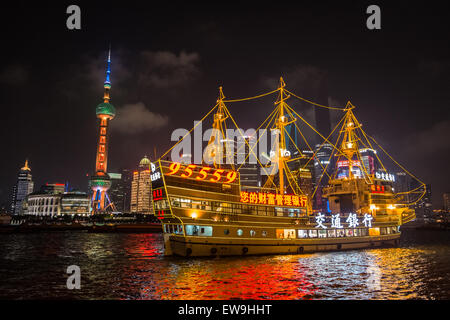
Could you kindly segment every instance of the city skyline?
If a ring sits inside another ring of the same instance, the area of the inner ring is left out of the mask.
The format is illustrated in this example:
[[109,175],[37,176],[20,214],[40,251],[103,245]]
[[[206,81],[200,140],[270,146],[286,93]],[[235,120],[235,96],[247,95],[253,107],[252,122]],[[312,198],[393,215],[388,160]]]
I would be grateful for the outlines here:
[[[200,119],[215,102],[219,85],[223,85],[225,96],[232,98],[246,97],[275,87],[273,80],[283,74],[288,88],[314,100],[323,83],[327,82],[328,98],[333,104],[342,106],[349,98],[357,108],[355,112],[372,135],[401,163],[426,183],[433,186],[433,202],[436,209],[441,207],[443,193],[448,191],[448,171],[445,166],[449,153],[448,137],[449,129],[448,93],[446,89],[449,77],[448,45],[441,41],[446,33],[438,28],[445,16],[431,17],[429,10],[404,12],[399,8],[383,6],[383,29],[375,32],[366,29],[364,5],[343,6],[332,14],[310,4],[302,11],[261,13],[257,21],[248,10],[235,14],[230,22],[222,15],[190,10],[180,22],[166,10],[155,10],[141,6],[130,9],[125,17],[118,8],[108,8],[108,12],[80,4],[83,16],[82,30],[78,32],[65,29],[65,5],[40,10],[41,31],[26,29],[33,23],[36,10],[29,8],[22,13],[28,22],[18,30],[18,35],[30,32],[29,41],[34,53],[24,52],[18,41],[21,37],[6,36],[5,41],[11,45],[0,66],[1,77],[2,104],[10,106],[0,121],[4,138],[11,131],[10,139],[2,139],[2,150],[9,150],[10,157],[2,157],[0,196],[2,202],[8,201],[21,163],[28,157],[36,185],[67,180],[76,187],[84,189],[88,174],[94,170],[96,123],[94,115],[104,77],[105,55],[111,42],[114,91],[111,95],[119,115],[111,125],[110,168],[134,168],[143,155],[148,154],[152,160],[155,146],[159,156],[170,147],[170,133],[177,127],[191,129],[193,117]],[[233,105],[228,107],[243,127],[257,127],[260,114],[270,109],[273,101],[267,99],[241,107]],[[106,16],[114,20],[142,20],[140,27],[104,25],[101,18]],[[313,108],[297,104],[298,110],[311,118]],[[170,24],[163,30],[158,28],[158,22],[170,17]],[[318,29],[320,22],[327,19],[327,28]],[[3,22],[17,27],[17,23],[6,18]],[[150,31],[148,41],[141,39],[146,30]],[[415,31],[407,35],[401,33],[408,28]],[[51,36],[42,40],[43,31]],[[444,175],[434,168],[443,167]],[[281,21],[285,22],[282,28],[276,24]],[[246,28],[239,34],[240,24]],[[13,13],[23,8],[15,7]]]

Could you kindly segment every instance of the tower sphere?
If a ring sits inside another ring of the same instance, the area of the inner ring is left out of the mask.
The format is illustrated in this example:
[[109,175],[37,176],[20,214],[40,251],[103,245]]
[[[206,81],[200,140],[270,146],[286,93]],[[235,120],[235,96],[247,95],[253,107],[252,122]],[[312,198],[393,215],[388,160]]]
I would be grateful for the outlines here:
[[116,113],[115,107],[111,104],[106,102],[103,102],[96,107],[96,114],[98,118],[105,115],[110,116],[110,119],[112,119],[115,117]]

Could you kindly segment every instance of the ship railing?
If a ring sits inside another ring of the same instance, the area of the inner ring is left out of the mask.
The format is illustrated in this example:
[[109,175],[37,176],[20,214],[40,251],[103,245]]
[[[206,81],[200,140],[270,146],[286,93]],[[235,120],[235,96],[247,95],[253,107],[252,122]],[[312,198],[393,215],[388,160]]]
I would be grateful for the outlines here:
[[331,187],[325,188],[324,193],[337,193],[341,192],[350,193],[355,191],[355,189],[351,187],[343,186],[339,187]]
[[402,214],[401,219],[402,224],[408,223],[409,222],[415,219],[416,217],[414,210],[413,212],[406,212]]

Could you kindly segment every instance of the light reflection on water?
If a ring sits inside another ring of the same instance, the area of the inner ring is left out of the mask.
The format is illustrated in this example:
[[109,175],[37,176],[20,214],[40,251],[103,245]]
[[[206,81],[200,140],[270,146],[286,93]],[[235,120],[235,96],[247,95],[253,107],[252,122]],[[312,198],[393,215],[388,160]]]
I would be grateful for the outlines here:
[[[187,259],[163,256],[162,234],[101,234],[79,233],[16,234],[0,236],[0,299],[195,299],[450,299],[450,282],[447,278],[450,270],[450,232],[411,231],[404,231],[399,248],[358,250],[298,255],[213,258],[195,258]],[[73,264],[81,267],[81,290],[66,290],[66,267]]]

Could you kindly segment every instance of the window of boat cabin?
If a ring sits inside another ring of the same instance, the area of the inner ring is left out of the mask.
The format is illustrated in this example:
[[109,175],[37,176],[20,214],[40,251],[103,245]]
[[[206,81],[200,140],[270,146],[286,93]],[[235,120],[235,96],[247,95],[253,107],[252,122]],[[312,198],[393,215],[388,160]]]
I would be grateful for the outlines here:
[[345,233],[344,229],[336,229],[336,236],[339,237],[345,237]]
[[253,237],[257,234],[256,233],[254,230],[250,230],[250,236]]
[[354,231],[354,236],[360,236],[360,230],[358,227],[357,229],[353,229]]
[[240,236],[244,235],[243,234],[243,230],[242,229],[238,229],[237,231],[237,235]]
[[180,199],[180,203],[182,208],[191,208],[192,206],[191,201],[192,203],[191,199],[181,198]]
[[198,235],[198,227],[194,225],[187,225],[185,226],[186,234],[187,235]]
[[284,237],[284,229],[276,229],[276,238],[279,239],[283,239]]
[[264,215],[264,216],[268,215],[267,209],[269,208],[265,206],[259,206],[257,207],[258,213],[258,215]]
[[180,199],[175,197],[171,197],[171,205],[174,207],[179,207],[181,206]]
[[225,235],[229,235],[230,232],[229,229],[224,229],[224,233]]
[[266,237],[267,235],[267,231],[262,231],[261,233],[263,237]]
[[295,229],[284,229],[284,237],[287,239],[295,239],[296,237],[295,233]]
[[202,204],[201,201],[197,200],[191,200],[192,206],[193,209],[202,209],[201,206],[202,208]]
[[366,228],[360,228],[360,235],[363,236],[367,236],[368,234],[368,229]]
[[351,237],[354,235],[353,230],[354,229],[345,229],[345,232],[346,236]]
[[306,230],[298,230],[298,238],[307,238],[308,236],[308,231]]
[[309,237],[313,238],[317,238],[318,236],[317,230],[309,230]]
[[318,230],[318,237],[321,238],[326,238],[327,236],[327,230]]
[[380,228],[378,227],[374,228],[369,228],[369,235],[372,236],[376,236],[380,235]]
[[241,210],[242,206],[240,204],[232,203],[232,209],[234,214],[238,214],[242,213],[242,208]]
[[212,232],[213,230],[212,226],[198,226],[199,230],[199,235],[202,236],[212,236]]
[[328,237],[336,237],[336,231],[335,229],[332,229],[328,230]]

